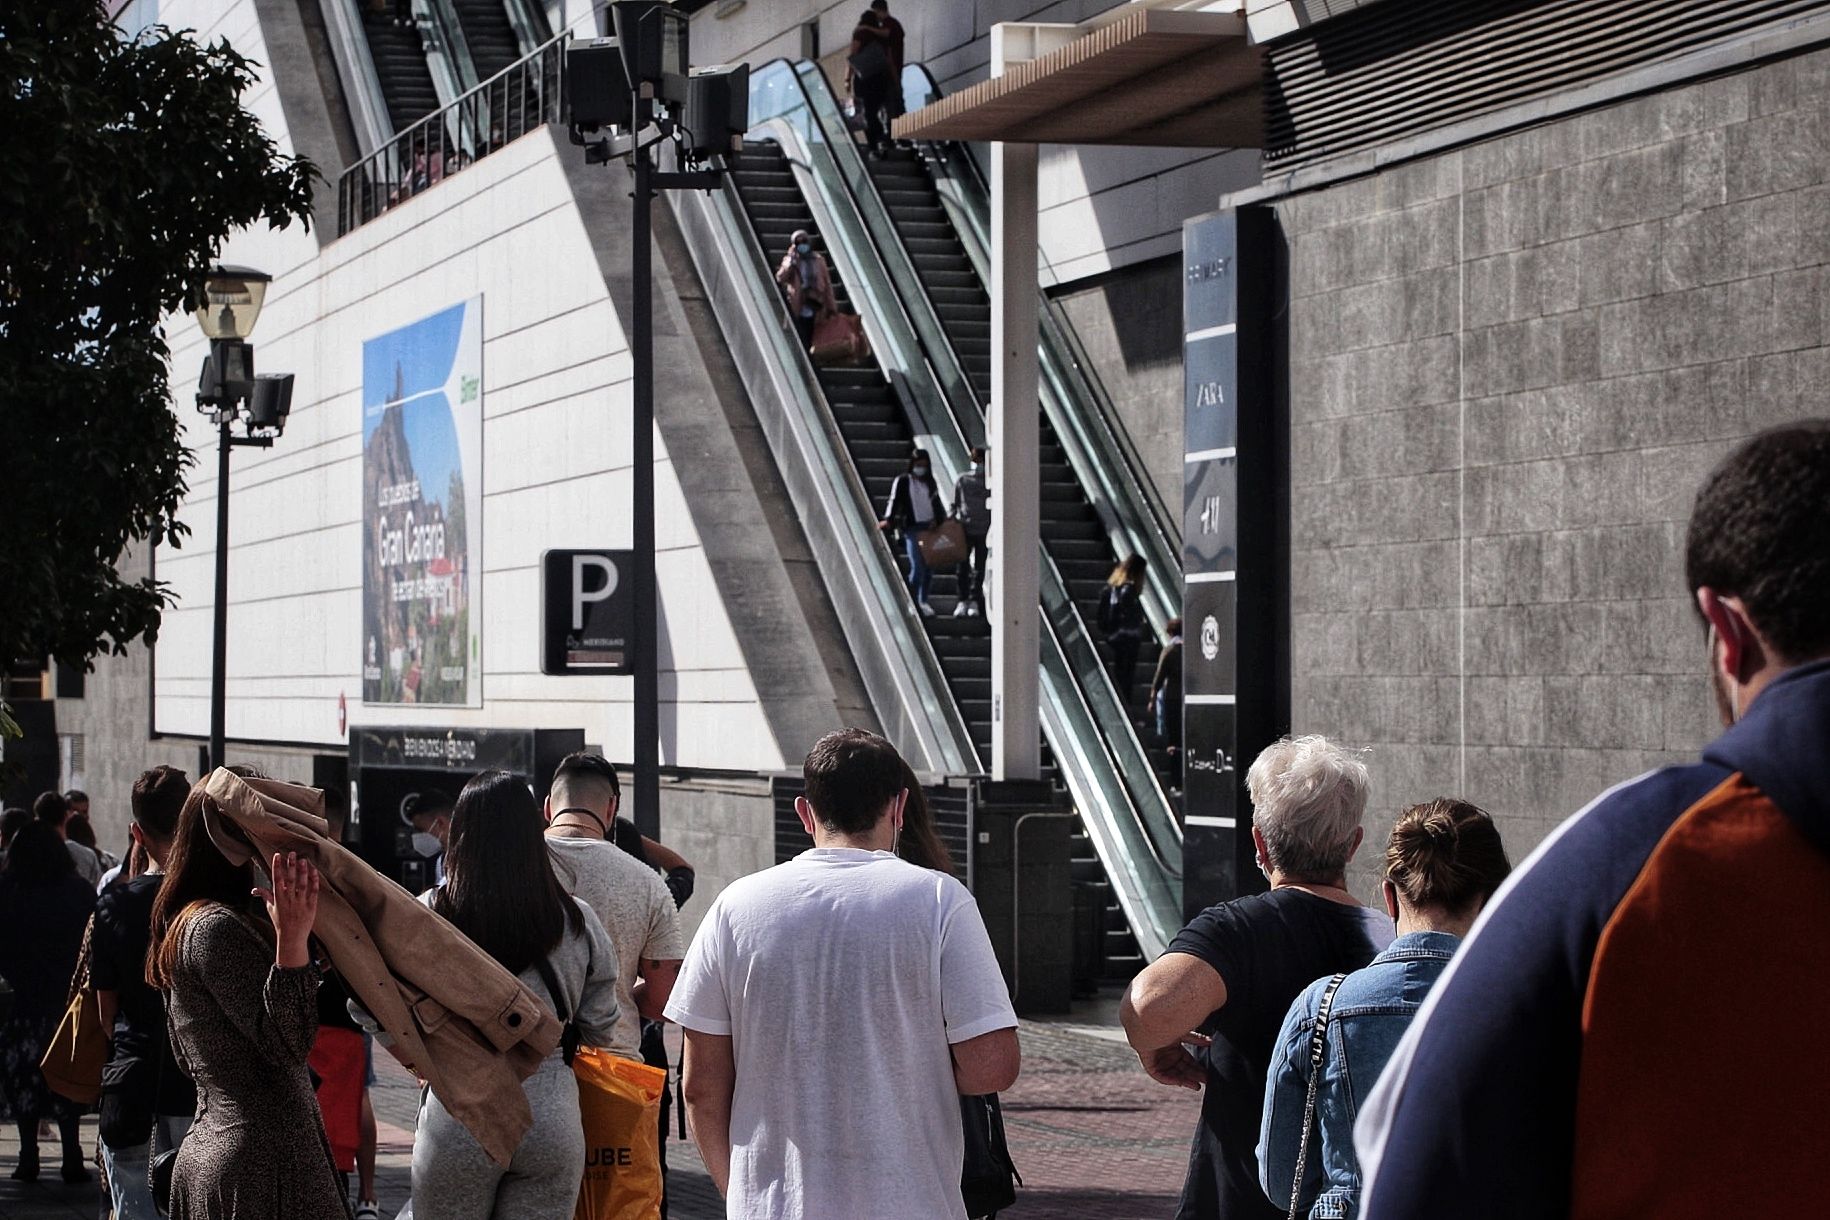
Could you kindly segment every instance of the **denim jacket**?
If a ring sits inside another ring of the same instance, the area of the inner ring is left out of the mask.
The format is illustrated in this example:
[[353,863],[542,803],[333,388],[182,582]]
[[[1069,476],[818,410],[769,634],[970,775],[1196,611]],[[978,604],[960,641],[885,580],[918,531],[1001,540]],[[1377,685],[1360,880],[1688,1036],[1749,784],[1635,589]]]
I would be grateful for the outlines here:
[[[1322,1080],[1318,1089],[1316,1132],[1312,1133],[1301,1198],[1307,1202],[1309,1220],[1352,1220],[1358,1213],[1361,1178],[1353,1144],[1353,1126],[1359,1110],[1428,992],[1445,970],[1461,938],[1441,932],[1413,932],[1398,937],[1366,967],[1348,975],[1336,992],[1330,1017]],[[1273,1205],[1287,1212],[1301,1137],[1310,1068],[1310,1045],[1321,997],[1328,979],[1311,984],[1291,1006],[1279,1035],[1268,1072],[1258,1155],[1260,1183]]]

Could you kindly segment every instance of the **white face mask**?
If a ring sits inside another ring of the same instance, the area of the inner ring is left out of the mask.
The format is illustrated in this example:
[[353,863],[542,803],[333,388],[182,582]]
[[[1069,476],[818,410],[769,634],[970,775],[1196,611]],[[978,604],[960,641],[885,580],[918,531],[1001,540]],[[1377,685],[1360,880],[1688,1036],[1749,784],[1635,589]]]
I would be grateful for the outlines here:
[[431,859],[443,854],[444,846],[436,836],[428,832],[422,831],[417,831],[412,834],[411,843],[414,851],[422,858]]
[[912,468],[912,473],[918,477],[926,477],[929,472],[929,468],[925,465],[917,465]]
[[976,462],[971,464],[971,472],[976,475],[983,473],[984,468],[982,463]]

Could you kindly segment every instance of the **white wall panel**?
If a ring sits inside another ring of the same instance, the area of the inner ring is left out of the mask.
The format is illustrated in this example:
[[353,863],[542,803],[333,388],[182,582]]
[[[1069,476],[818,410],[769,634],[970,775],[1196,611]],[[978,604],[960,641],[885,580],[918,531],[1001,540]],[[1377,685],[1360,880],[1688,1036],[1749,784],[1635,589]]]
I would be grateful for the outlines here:
[[[294,411],[286,434],[271,450],[235,449],[231,481],[228,715],[230,736],[337,745],[337,696],[346,697],[350,723],[580,728],[616,756],[629,757],[630,679],[548,677],[539,673],[539,554],[548,547],[627,545],[629,538],[631,369],[624,326],[610,300],[560,158],[578,153],[542,132],[522,138],[324,248],[302,229],[240,233],[225,245],[222,260],[256,266],[275,275],[254,339],[260,371],[295,373]],[[362,342],[477,295],[483,298],[484,453],[480,558],[475,562],[482,635],[482,706],[474,708],[364,706],[360,701],[362,546]],[[668,764],[772,771],[783,764],[663,446],[657,439],[663,757]],[[160,548],[156,571],[180,599],[160,633],[155,670],[155,729],[197,735],[207,729],[216,494],[214,429],[181,409],[196,461],[181,518],[193,532],[182,549]],[[251,1],[167,0],[161,19],[230,40],[257,61],[266,57]],[[207,348],[188,316],[168,323],[177,397],[185,399]],[[245,99],[283,148],[288,146],[277,92],[263,82]]]

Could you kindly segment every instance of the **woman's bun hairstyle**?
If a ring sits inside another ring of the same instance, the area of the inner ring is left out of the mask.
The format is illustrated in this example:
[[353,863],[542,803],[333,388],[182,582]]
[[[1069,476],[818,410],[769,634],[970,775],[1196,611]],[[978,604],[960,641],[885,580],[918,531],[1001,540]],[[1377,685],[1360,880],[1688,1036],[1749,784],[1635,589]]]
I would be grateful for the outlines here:
[[1409,907],[1464,912],[1490,897],[1509,873],[1511,867],[1497,828],[1489,815],[1469,802],[1443,797],[1405,809],[1392,830],[1386,854],[1386,875]]

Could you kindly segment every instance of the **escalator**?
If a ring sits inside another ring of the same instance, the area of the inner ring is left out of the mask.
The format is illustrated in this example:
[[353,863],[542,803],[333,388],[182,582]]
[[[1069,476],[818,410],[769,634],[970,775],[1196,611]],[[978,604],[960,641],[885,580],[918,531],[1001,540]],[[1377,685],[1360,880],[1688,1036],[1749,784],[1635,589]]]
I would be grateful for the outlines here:
[[[871,179],[817,67],[778,61],[753,72],[748,149],[724,199],[703,203],[706,247],[720,224],[742,229],[742,243],[725,238],[699,264],[708,284],[735,277],[769,277],[796,226],[819,234],[835,272],[845,280],[884,368],[890,394],[879,398],[871,422],[885,427],[878,451],[852,447],[864,438],[833,374],[819,374],[831,431],[846,434],[846,460],[869,487],[874,514],[913,442],[928,449],[944,490],[964,468],[968,448],[984,441],[983,402],[990,371],[989,309],[979,273],[913,158],[893,158],[884,167],[883,191]],[[1045,545],[1041,548],[1041,722],[1051,771],[1078,810],[1097,860],[1090,868],[1109,882],[1115,910],[1107,933],[1106,955],[1131,967],[1164,948],[1180,923],[1180,827],[1146,747],[1104,669],[1097,634],[1089,625],[1122,537],[1082,490],[1085,435],[1064,439],[1051,416],[1043,429]],[[942,616],[926,620],[905,616],[938,661],[946,693],[971,732],[972,770],[980,770],[990,755],[990,644],[983,619],[952,619],[952,574],[936,572],[933,601]],[[766,295],[778,331],[787,323],[772,283],[750,291],[758,302]],[[766,266],[735,267],[729,245],[754,247]],[[721,208],[742,214],[741,221],[717,222]],[[887,210],[886,193],[904,214],[894,219]],[[1161,596],[1152,604],[1156,620],[1166,617]],[[883,387],[883,376],[871,371],[862,380]]]
[[509,19],[502,0],[448,0],[461,30],[476,78],[471,84],[489,79],[521,58],[524,50]]
[[[925,163],[915,152],[897,149],[865,165],[915,269],[919,282],[981,405],[991,400],[991,301],[948,215]],[[1039,409],[1040,535],[1084,617],[1093,622],[1108,578],[1119,556],[1076,473],[1046,409]],[[1154,638],[1144,641],[1126,698],[1129,707],[1140,712],[1160,647]],[[1151,760],[1166,789],[1175,779],[1170,757],[1154,739],[1154,726],[1134,718],[1133,726],[1151,746]],[[1110,665],[1110,648],[1099,639],[1102,660]]]
[[428,65],[418,25],[401,26],[394,22],[392,5],[382,10],[365,3],[357,5],[369,55],[393,132],[404,131],[414,123],[437,110],[443,104]]
[[[906,470],[915,437],[888,381],[877,367],[861,368],[820,366],[815,373],[853,466],[871,503],[880,511],[887,502],[894,477]],[[989,757],[991,735],[990,696],[990,637],[984,618],[952,618],[957,590],[952,571],[935,570],[931,594],[939,615],[923,624],[946,679],[946,685],[968,727],[971,741],[980,761]],[[731,180],[772,275],[781,255],[788,250],[792,233],[801,228],[817,234],[820,227],[779,144],[753,143],[731,161]],[[828,255],[836,304],[846,311],[855,311],[839,261]]]

